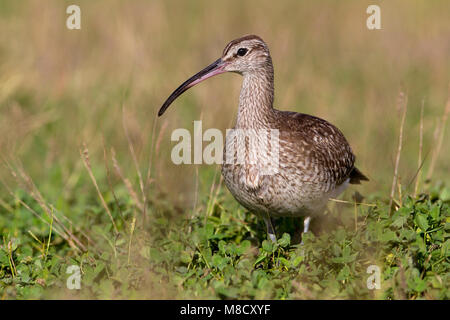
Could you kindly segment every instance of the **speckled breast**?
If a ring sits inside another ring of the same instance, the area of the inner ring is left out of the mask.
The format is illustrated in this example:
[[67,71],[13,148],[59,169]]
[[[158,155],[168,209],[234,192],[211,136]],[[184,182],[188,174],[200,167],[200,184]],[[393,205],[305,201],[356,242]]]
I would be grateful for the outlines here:
[[289,142],[278,138],[278,146],[274,146],[268,135],[257,131],[255,136],[251,136],[253,140],[240,138],[228,133],[226,139],[222,169],[222,174],[227,187],[238,202],[252,212],[258,214],[267,213],[272,216],[313,216],[321,212],[326,205],[332,186],[319,179],[314,179],[314,172],[319,172],[321,168],[311,168],[311,164],[306,164],[304,158],[297,153],[295,158],[283,156],[292,153],[292,147]]

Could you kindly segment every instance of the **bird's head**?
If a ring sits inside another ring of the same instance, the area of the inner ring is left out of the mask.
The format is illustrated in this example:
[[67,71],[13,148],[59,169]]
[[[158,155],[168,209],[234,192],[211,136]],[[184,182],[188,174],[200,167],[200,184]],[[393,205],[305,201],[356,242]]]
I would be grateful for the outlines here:
[[191,77],[182,84],[172,93],[159,110],[158,116],[161,116],[175,99],[190,88],[203,81],[213,76],[227,72],[232,72],[244,75],[260,72],[272,67],[271,59],[268,47],[262,39],[255,35],[249,35],[234,40],[228,43],[223,52],[221,57],[205,68]]
[[241,74],[256,72],[258,72],[266,68],[268,64],[271,64],[271,59],[268,47],[264,41],[259,37],[255,35],[250,35],[231,41],[224,49],[221,60],[224,65],[224,71],[235,72]]

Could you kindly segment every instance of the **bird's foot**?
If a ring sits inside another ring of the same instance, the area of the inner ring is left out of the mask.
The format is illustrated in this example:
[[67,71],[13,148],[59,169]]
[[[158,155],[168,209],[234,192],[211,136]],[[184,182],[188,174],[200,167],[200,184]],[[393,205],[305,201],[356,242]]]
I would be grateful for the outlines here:
[[303,234],[307,232],[308,232],[311,219],[311,217],[309,216],[305,218],[304,221],[304,227]]
[[309,216],[305,218],[303,223],[304,225],[304,229],[302,234],[301,235],[301,240],[300,245],[304,245],[303,239],[303,235],[308,232],[311,219],[311,217]]

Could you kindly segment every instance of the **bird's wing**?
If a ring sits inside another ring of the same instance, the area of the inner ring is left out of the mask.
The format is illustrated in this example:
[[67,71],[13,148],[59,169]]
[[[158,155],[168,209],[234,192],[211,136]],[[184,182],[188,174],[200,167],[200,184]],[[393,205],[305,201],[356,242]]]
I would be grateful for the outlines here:
[[280,141],[284,141],[289,140],[288,144],[295,149],[295,153],[298,158],[298,162],[305,171],[312,173],[311,179],[322,182],[327,182],[331,187],[340,185],[345,182],[351,175],[354,170],[355,157],[350,146],[342,133],[335,126],[320,118],[305,114],[292,112],[284,112],[280,111],[282,119],[280,130]]

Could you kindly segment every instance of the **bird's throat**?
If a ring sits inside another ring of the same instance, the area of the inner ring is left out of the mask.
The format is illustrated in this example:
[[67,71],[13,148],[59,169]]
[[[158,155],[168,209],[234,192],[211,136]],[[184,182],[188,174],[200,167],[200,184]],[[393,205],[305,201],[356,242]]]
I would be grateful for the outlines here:
[[274,87],[273,70],[272,72],[266,70],[262,71],[243,74],[243,82],[240,94],[236,128],[251,128],[255,129],[262,128],[268,128],[274,113],[273,105],[274,97]]

